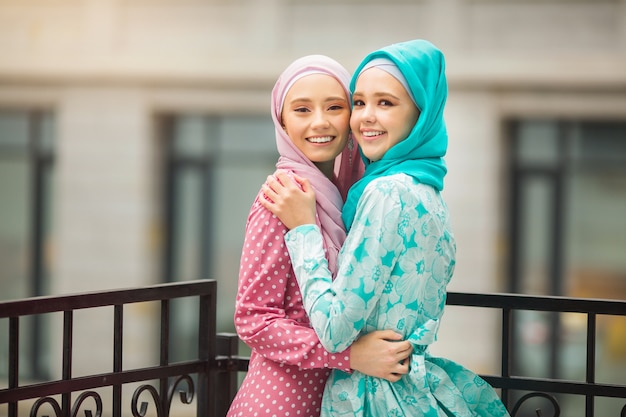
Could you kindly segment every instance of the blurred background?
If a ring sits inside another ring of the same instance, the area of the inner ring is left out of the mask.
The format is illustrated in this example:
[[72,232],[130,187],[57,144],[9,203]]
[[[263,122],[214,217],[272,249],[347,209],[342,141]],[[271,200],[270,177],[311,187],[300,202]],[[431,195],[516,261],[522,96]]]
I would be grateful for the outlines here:
[[[446,53],[449,90],[446,118],[450,138],[444,194],[451,212],[458,245],[457,269],[449,290],[626,299],[626,0],[0,0],[0,300],[201,279],[218,280],[218,331],[234,332],[233,315],[240,254],[248,209],[266,176],[273,171],[277,155],[269,109],[271,88],[282,69],[301,55],[316,53],[332,56],[352,71],[368,52],[388,44],[416,38],[429,39]],[[584,380],[584,318],[571,313],[553,317],[530,313],[518,315],[514,328],[520,351],[515,366],[518,374]],[[499,371],[499,315],[477,309],[448,308],[434,353],[454,359],[482,374]],[[46,317],[22,324],[22,379],[58,378],[61,349],[58,318]],[[76,374],[111,369],[110,313],[76,318],[74,369]],[[626,322],[618,317],[599,321],[598,381],[624,383],[626,372]],[[156,307],[139,305],[126,314],[135,321],[125,338],[125,366],[158,363]],[[196,322],[183,303],[174,311],[174,350],[181,359],[194,348]],[[6,386],[7,324],[0,320],[0,386]],[[583,410],[573,398],[565,415],[573,417]],[[597,400],[602,410],[618,409],[614,402]]]

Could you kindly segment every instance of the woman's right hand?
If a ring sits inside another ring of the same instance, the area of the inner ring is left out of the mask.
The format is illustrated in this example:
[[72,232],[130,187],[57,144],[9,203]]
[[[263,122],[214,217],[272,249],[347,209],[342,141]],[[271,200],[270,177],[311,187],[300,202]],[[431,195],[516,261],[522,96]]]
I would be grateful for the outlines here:
[[262,191],[266,198],[259,199],[261,205],[277,216],[280,220],[289,230],[301,225],[316,223],[316,214],[315,193],[308,179],[299,176],[294,173],[292,178],[283,171],[278,170],[272,175],[268,177],[266,182],[262,187]]

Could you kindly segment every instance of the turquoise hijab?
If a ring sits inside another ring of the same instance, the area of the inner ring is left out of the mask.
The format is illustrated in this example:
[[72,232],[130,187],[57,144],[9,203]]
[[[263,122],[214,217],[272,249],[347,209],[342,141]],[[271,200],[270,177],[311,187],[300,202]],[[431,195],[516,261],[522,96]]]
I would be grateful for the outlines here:
[[349,231],[355,217],[357,204],[366,186],[376,178],[401,173],[409,175],[422,183],[430,185],[439,190],[443,190],[443,178],[448,171],[443,158],[447,151],[448,137],[443,115],[448,92],[445,74],[445,61],[442,52],[431,43],[424,40],[414,40],[391,45],[370,53],[356,69],[350,83],[350,91],[354,92],[357,79],[364,67],[373,59],[385,58],[395,63],[404,77],[410,89],[409,94],[413,97],[420,112],[418,120],[407,138],[390,148],[379,161],[371,162],[361,154],[366,167],[362,178],[350,188],[342,213],[344,223]]

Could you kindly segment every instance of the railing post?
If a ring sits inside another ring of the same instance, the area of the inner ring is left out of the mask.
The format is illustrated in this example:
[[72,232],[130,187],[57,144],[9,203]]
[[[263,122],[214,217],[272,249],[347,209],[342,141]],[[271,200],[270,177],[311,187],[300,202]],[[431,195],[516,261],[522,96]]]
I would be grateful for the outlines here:
[[[596,371],[595,367],[596,353],[596,328],[597,318],[595,313],[587,313],[587,332],[586,336],[587,340],[586,365],[586,382],[592,384],[596,382]],[[587,395],[585,401],[585,417],[592,416],[594,412],[595,397],[591,395]]]
[[[72,379],[73,351],[74,315],[74,310],[66,310],[63,314],[63,347],[62,370],[62,379],[65,381],[69,381]],[[71,407],[71,392],[62,393],[62,411],[64,416],[69,416]]]
[[[170,330],[169,326],[170,318],[170,300],[161,300],[160,323],[160,366],[166,366],[170,364],[169,349]],[[160,379],[159,385],[160,397],[160,406],[162,410],[166,410],[168,400],[169,382],[169,378],[165,377]],[[200,310],[197,314],[201,314]]]
[[198,350],[198,358],[205,363],[204,371],[198,373],[197,408],[197,416],[213,416],[216,409],[215,380],[216,352],[215,348],[216,328],[216,287],[214,285],[210,295],[200,296],[199,311]]
[[[114,318],[113,357],[113,372],[122,372],[123,368],[123,334],[124,312],[122,303],[114,306]],[[122,385],[116,383],[112,388],[112,417],[122,417]]]
[[[512,348],[511,344],[512,330],[512,310],[504,307],[502,310],[502,323],[501,346],[501,375],[505,378],[511,378]],[[501,399],[505,407],[508,409],[509,405],[509,390],[506,388],[501,388]]]
[[[19,375],[19,317],[9,317],[9,370],[8,374],[9,380],[9,389],[15,389],[18,387]],[[17,417],[18,407],[18,402],[10,402],[8,405],[8,413],[9,417]]]
[[[228,366],[227,369],[223,369],[217,372],[215,389],[216,395],[221,400],[217,405],[217,412],[216,416],[221,417],[226,416],[231,403],[235,396],[238,388],[238,374],[237,369],[231,369]],[[238,350],[239,339],[236,333],[219,333],[217,336],[217,355],[231,358],[238,355]]]

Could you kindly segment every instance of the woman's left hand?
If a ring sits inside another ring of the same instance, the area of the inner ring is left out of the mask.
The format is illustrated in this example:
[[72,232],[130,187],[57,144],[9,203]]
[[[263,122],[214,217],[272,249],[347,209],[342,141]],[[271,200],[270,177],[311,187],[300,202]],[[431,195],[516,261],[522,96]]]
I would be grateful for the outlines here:
[[407,341],[402,339],[402,335],[398,334],[391,330],[382,330],[369,333],[360,337],[351,345],[350,352],[350,364],[351,368],[367,375],[385,379],[391,382],[397,382],[405,374],[409,373],[410,357],[413,350],[412,345]]
[[262,191],[266,198],[259,199],[261,205],[277,216],[280,220],[289,230],[301,225],[316,223],[316,213],[315,194],[309,180],[294,174],[292,178],[284,172],[278,170],[272,175],[268,177],[266,182],[262,187]]

